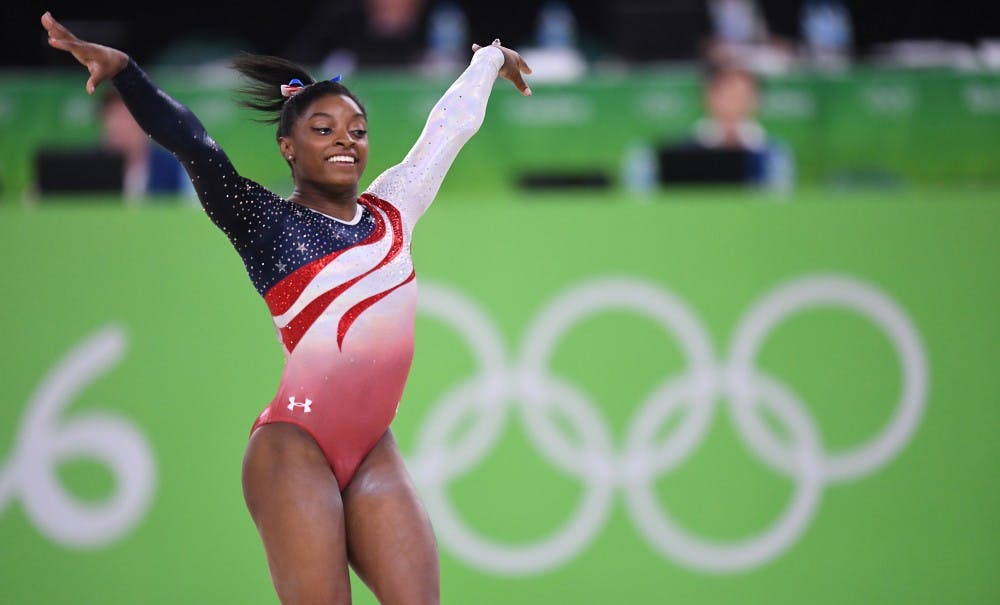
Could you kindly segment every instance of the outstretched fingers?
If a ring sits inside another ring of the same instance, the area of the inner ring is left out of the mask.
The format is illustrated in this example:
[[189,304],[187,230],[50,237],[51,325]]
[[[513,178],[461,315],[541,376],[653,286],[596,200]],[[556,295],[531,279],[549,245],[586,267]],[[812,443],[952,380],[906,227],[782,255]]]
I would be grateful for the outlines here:
[[524,79],[523,74],[530,74],[532,70],[517,52],[506,48],[502,48],[505,56],[505,63],[501,70],[500,75],[508,80],[525,96],[532,96],[532,91]]
[[41,23],[48,33],[48,42],[51,47],[68,52],[82,65],[87,68],[90,76],[86,84],[86,89],[89,94],[93,94],[99,84],[109,79],[122,70],[128,62],[128,56],[118,50],[78,39],[72,32],[57,21],[47,10],[41,17]]
[[[524,79],[522,74],[531,74],[532,70],[517,52],[502,45],[499,39],[495,39],[491,45],[501,51],[504,57],[504,63],[500,70],[499,75],[508,80],[525,96],[532,96],[532,91]],[[480,44],[472,44],[472,52],[476,52],[483,48]]]
[[87,68],[90,75],[85,86],[88,94],[93,94],[98,83],[94,76],[99,67],[95,62],[87,59],[83,53],[83,46],[77,37],[54,18],[48,10],[41,16],[41,22],[48,34],[48,44],[54,48],[71,53],[77,61]]
[[56,20],[48,10],[41,16],[41,22],[43,26],[47,31],[49,35],[49,43],[54,46],[65,49],[61,46],[57,46],[57,43],[70,43],[77,40],[76,36]]
[[531,69],[518,54],[516,69],[514,69],[510,79],[516,88],[525,96],[531,96],[532,92],[530,88],[524,79],[522,74],[531,74]]

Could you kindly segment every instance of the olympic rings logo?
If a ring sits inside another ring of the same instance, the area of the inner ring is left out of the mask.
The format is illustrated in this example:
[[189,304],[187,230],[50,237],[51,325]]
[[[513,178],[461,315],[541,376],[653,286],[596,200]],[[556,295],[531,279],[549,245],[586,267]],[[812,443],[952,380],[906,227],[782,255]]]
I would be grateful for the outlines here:
[[[91,335],[71,350],[43,379],[30,401],[18,429],[14,452],[0,475],[0,513],[8,502],[19,497],[27,515],[37,528],[54,541],[70,547],[99,547],[122,536],[142,518],[151,503],[156,473],[150,446],[142,433],[130,422],[107,412],[89,412],[61,422],[58,415],[89,383],[118,363],[126,350],[126,339],[122,330],[115,326],[106,326]],[[77,502],[61,485],[56,471],[62,460],[88,458],[104,463],[115,478],[116,490],[102,502]]]
[[[455,329],[478,361],[479,372],[454,386],[432,407],[417,432],[414,449],[407,458],[442,542],[467,563],[489,572],[509,574],[539,573],[566,563],[589,544],[606,521],[616,489],[623,490],[628,511],[644,538],[662,555],[695,570],[716,573],[740,572],[760,566],[780,555],[802,535],[815,514],[824,487],[871,474],[898,454],[913,435],[925,408],[928,380],[926,356],[919,333],[899,304],[870,284],[850,276],[816,275],[799,278],[775,288],[756,301],[737,326],[725,358],[717,362],[707,330],[694,312],[676,295],[651,282],[631,277],[595,278],[559,294],[534,319],[526,331],[516,362],[508,363],[498,330],[473,302],[446,286],[422,284],[418,311]],[[815,423],[795,394],[775,377],[764,374],[753,363],[768,334],[789,316],[817,306],[845,308],[871,320],[887,336],[899,358],[902,376],[899,401],[882,431],[867,442],[843,451],[824,451]],[[720,401],[726,401],[740,436],[766,465],[794,480],[795,488],[786,509],[771,526],[746,540],[727,542],[705,539],[680,526],[652,493],[654,480],[678,467],[698,446],[708,430]],[[595,403],[580,389],[550,371],[548,361],[561,337],[575,324],[590,315],[610,311],[627,311],[649,318],[677,341],[686,359],[686,370],[665,378],[635,412],[627,428],[623,451],[614,451],[612,436]],[[509,411],[516,411],[532,444],[554,467],[584,483],[583,497],[568,520],[549,535],[528,543],[513,545],[492,541],[477,534],[465,522],[446,494],[446,484],[472,470],[485,458],[501,435]],[[657,441],[659,428],[683,406],[687,413],[666,441]],[[787,429],[788,439],[775,437],[759,414],[764,408]],[[552,418],[553,411],[569,421],[580,439],[568,440]],[[471,426],[458,442],[449,437],[462,422],[471,419]]]

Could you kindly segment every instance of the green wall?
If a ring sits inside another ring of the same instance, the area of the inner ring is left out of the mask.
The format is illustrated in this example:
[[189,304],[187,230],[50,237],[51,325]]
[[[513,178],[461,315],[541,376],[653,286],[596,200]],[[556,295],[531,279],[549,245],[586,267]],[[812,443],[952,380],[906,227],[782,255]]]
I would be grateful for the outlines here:
[[[997,603],[1000,487],[996,476],[998,410],[1000,211],[989,195],[815,196],[787,204],[723,193],[664,196],[644,205],[593,197],[542,197],[516,202],[495,194],[470,205],[461,193],[444,194],[416,229],[414,251],[420,290],[416,359],[394,429],[434,520],[441,551],[444,603]],[[199,210],[177,207],[130,209],[95,203],[0,210],[5,352],[0,359],[0,599],[5,603],[275,603],[260,546],[240,496],[240,461],[250,425],[276,389],[282,357],[266,307],[251,287],[235,251]],[[359,584],[354,602],[374,602]]]

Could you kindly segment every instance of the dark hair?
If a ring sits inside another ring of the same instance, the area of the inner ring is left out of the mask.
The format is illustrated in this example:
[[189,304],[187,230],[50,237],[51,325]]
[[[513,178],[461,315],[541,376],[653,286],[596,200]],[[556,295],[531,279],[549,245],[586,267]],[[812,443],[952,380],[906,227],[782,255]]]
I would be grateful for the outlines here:
[[[242,53],[232,60],[232,67],[250,81],[237,91],[241,96],[238,102],[242,106],[270,114],[259,121],[271,124],[278,124],[276,138],[289,135],[293,126],[303,112],[315,99],[328,94],[345,96],[357,103],[366,118],[367,113],[362,103],[347,87],[337,82],[323,81],[317,82],[303,67],[280,57]],[[302,91],[288,98],[282,96],[280,87],[297,78],[306,86]]]

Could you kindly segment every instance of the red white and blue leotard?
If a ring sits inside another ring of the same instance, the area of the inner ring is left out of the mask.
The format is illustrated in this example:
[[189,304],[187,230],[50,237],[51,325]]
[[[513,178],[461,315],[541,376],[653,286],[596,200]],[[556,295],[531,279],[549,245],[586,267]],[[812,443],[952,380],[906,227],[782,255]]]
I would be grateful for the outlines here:
[[358,201],[358,212],[352,221],[340,221],[285,199],[237,173],[227,157],[191,112],[157,88],[133,61],[112,80],[141,127],[182,161],[211,220],[226,234],[243,259],[252,283],[267,302],[287,358],[276,396],[253,425],[289,421],[307,430],[321,447],[342,489],[349,483],[361,462],[391,424],[400,400],[413,357],[413,335],[417,290],[410,250],[412,228],[433,200],[456,154],[482,123],[489,95],[504,58],[498,48],[486,47],[475,54],[470,65],[434,106],[423,132],[403,161],[378,176]]

